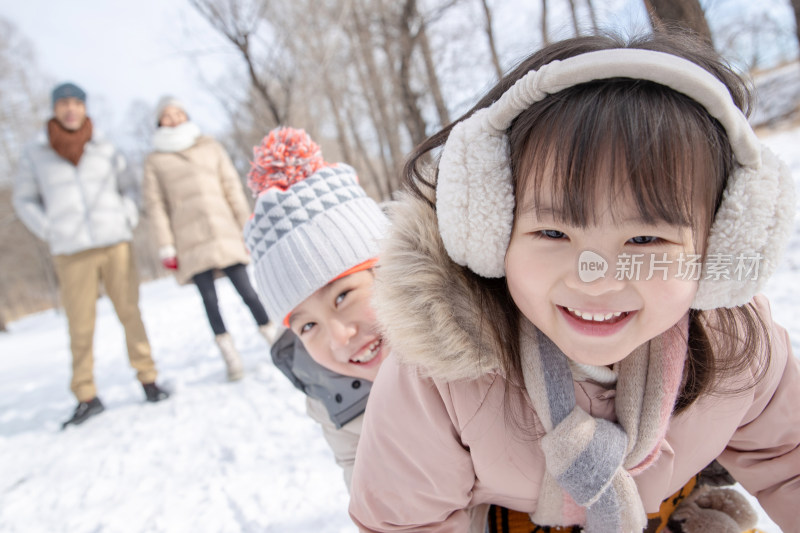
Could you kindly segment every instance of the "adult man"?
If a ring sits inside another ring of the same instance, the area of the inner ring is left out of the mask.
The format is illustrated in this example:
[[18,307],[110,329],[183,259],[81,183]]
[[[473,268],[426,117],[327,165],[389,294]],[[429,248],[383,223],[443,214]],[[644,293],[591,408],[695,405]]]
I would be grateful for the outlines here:
[[93,374],[93,340],[97,297],[101,279],[125,332],[129,360],[143,386],[147,401],[156,402],[167,398],[168,394],[155,384],[157,373],[138,306],[138,275],[133,260],[130,243],[132,232],[138,221],[138,208],[135,201],[135,185],[125,172],[125,160],[110,143],[93,131],[92,123],[86,112],[86,93],[74,83],[63,83],[52,92],[53,116],[47,124],[46,133],[25,148],[14,183],[13,204],[20,219],[35,235],[49,244],[59,282],[61,299],[68,321],[72,355],[72,372],[71,390],[79,402],[72,417],[62,425],[79,424],[105,409],[97,395]]

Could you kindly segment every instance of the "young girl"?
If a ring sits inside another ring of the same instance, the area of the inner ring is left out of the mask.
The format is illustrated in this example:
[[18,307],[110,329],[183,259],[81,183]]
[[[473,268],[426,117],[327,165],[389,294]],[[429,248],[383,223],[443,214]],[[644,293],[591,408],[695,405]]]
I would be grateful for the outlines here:
[[248,218],[250,211],[239,176],[223,146],[212,138],[201,134],[197,125],[190,121],[182,103],[169,95],[158,102],[156,116],[158,127],[153,137],[154,152],[149,155],[145,163],[143,195],[153,231],[159,245],[159,254],[165,268],[174,271],[177,281],[182,284],[193,282],[200,292],[209,322],[226,365],[228,380],[238,380],[244,375],[241,359],[220,313],[215,285],[215,276],[222,271],[229,278],[258,325],[259,331],[271,345],[278,328],[269,318],[250,282],[246,267],[249,257],[242,238],[242,229]]
[[323,159],[318,145],[302,130],[279,128],[270,132],[254,150],[254,163],[248,178],[248,185],[258,196],[252,217],[245,227],[246,242],[252,254],[258,287],[270,315],[278,318],[287,329],[272,347],[272,357],[276,364],[307,397],[308,414],[322,425],[323,433],[343,471],[348,489],[369,388],[388,350],[379,331],[371,305],[374,265],[377,260],[378,242],[389,222],[379,207],[358,184],[354,169],[346,164],[328,164]]
[[[362,531],[467,531],[468,513],[492,504],[531,515],[526,532],[555,525],[597,532],[641,532],[669,496],[693,485],[696,475],[715,459],[754,496],[783,531],[800,531],[800,409],[800,370],[784,330],[772,321],[766,299],[754,296],[774,268],[791,228],[794,207],[790,173],[758,142],[741,111],[748,102],[743,84],[712,52],[686,38],[653,35],[627,43],[612,37],[576,38],[544,47],[503,79],[467,115],[421,145],[406,168],[411,191],[392,212],[392,231],[382,251],[376,286],[376,309],[393,350],[372,389],[355,467],[350,513]],[[693,530],[685,512],[674,511],[670,527],[685,525],[687,531],[741,531],[752,526],[741,509],[727,507],[725,496],[694,502]],[[432,153],[440,153],[435,170],[423,168]]]

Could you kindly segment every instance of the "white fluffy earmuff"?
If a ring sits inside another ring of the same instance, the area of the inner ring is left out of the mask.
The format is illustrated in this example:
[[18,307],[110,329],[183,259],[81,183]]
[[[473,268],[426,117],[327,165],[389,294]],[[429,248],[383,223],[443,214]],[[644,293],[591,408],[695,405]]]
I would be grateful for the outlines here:
[[693,62],[666,53],[636,49],[613,49],[582,54],[565,60],[551,62],[521,78],[493,104],[476,112],[452,128],[441,155],[436,190],[436,208],[440,234],[450,259],[484,277],[501,277],[505,276],[504,259],[512,231],[515,200],[510,167],[510,148],[506,132],[515,118],[532,104],[568,87],[600,79],[625,78],[653,81],[686,95],[701,104],[725,129],[738,164],[729,179],[711,229],[706,254],[706,269],[710,258],[757,261],[757,271],[744,275],[702,275],[692,307],[699,310],[746,304],[763,286],[776,267],[791,233],[795,208],[793,182],[788,168],[759,141],[743,114],[734,103],[725,85],[709,72]]

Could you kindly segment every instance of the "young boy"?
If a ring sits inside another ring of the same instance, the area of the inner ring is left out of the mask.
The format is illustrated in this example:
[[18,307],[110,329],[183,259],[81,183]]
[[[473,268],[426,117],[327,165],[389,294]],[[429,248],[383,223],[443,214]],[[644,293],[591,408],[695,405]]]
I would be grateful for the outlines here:
[[254,151],[254,160],[247,184],[258,196],[253,215],[245,228],[246,243],[252,255],[258,288],[268,313],[288,328],[270,350],[276,364],[307,397],[307,412],[322,425],[324,435],[343,470],[348,491],[365,406],[370,387],[388,350],[383,341],[371,306],[373,267],[377,260],[378,242],[389,222],[378,205],[359,187],[354,169],[345,164],[328,164],[322,158],[319,148],[302,129],[280,128],[272,131]]

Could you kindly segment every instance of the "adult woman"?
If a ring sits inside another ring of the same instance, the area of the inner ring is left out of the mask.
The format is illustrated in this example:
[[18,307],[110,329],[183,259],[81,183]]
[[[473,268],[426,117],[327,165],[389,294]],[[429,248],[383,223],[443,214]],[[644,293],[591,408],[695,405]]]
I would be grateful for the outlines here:
[[221,270],[227,275],[258,323],[261,334],[272,344],[276,328],[270,320],[249,280],[245,265],[249,262],[249,255],[244,245],[242,230],[250,212],[239,177],[225,149],[213,138],[202,135],[198,127],[190,121],[182,103],[166,95],[158,102],[156,115],[159,127],[153,138],[154,152],[149,155],[145,164],[144,191],[145,204],[159,247],[159,255],[165,267],[174,271],[179,284],[194,282],[200,291],[211,327],[226,364],[228,380],[236,380],[242,377],[242,362],[220,314],[214,283],[215,272]]

